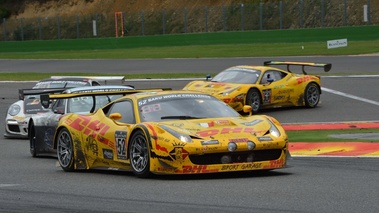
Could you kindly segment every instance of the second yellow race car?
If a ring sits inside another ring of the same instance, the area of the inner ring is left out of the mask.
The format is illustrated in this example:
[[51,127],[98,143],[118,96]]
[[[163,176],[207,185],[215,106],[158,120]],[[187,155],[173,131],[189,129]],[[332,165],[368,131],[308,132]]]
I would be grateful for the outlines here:
[[[225,103],[210,95],[197,92],[180,91],[141,92],[129,91],[132,93],[114,101],[93,113],[87,114],[68,114],[60,119],[54,138],[54,146],[57,150],[58,160],[64,171],[72,171],[82,169],[104,169],[133,171],[137,177],[147,177],[151,174],[192,174],[258,170],[270,170],[286,167],[288,151],[288,136],[278,121],[272,117],[263,115],[242,116]],[[84,94],[49,95],[53,99],[76,97],[86,95]],[[245,106],[246,111],[252,110],[250,106]]]
[[[254,113],[257,113],[260,109],[291,106],[304,106],[313,108],[317,106],[320,100],[321,89],[320,76],[306,74],[304,67],[322,67],[326,73],[331,70],[331,64],[327,63],[296,62],[274,61],[266,61],[263,66],[233,66],[219,73],[209,81],[210,76],[207,76],[207,81],[194,81],[190,82],[183,88],[184,90],[201,91],[212,95],[228,104],[237,111],[242,112],[244,105],[251,105]],[[290,70],[290,66],[301,66],[303,74],[298,74],[294,73]],[[283,70],[271,66],[274,65],[286,65],[288,70]]]

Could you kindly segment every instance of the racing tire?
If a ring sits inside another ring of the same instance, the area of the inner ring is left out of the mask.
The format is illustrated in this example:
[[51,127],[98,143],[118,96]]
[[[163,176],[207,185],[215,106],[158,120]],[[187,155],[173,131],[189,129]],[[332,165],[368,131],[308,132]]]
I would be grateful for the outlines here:
[[59,132],[57,139],[57,155],[59,163],[63,170],[67,172],[71,172],[74,171],[74,156],[73,141],[70,133],[66,128],[62,128]]
[[35,131],[33,123],[31,123],[28,128],[29,133],[28,134],[29,139],[30,143],[30,152],[32,156],[33,157],[37,157],[36,139]]
[[310,82],[306,87],[304,92],[304,96],[305,106],[311,108],[313,108],[317,106],[319,102],[320,98],[320,91],[319,87],[316,83]]
[[246,102],[246,104],[251,106],[252,108],[252,112],[253,114],[258,112],[260,110],[262,102],[262,99],[259,90],[255,89],[250,89],[247,95]]
[[133,173],[138,177],[141,178],[145,178],[150,176],[151,175],[150,168],[150,160],[148,142],[146,138],[146,137],[141,130],[139,130],[135,133],[134,133],[129,143],[129,150],[130,162],[132,169]]

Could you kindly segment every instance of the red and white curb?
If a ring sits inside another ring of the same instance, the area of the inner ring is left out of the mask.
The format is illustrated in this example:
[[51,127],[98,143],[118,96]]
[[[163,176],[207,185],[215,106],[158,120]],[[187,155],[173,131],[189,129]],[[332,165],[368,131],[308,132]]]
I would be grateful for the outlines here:
[[[379,143],[371,142],[351,142],[345,141],[347,142],[289,142],[289,149],[291,156],[296,157],[309,157],[313,156],[334,157],[379,157]],[[283,128],[287,131],[317,130],[361,129],[370,128],[379,128],[379,121],[377,122],[350,122],[334,123],[330,123],[288,124],[283,124]]]

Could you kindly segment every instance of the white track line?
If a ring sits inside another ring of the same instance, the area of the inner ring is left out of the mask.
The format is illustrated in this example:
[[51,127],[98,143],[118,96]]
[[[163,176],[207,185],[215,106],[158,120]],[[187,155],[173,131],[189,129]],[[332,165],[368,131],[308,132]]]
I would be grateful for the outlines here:
[[364,102],[379,106],[379,102],[363,98],[353,95],[330,89],[323,87],[322,86],[322,91],[323,91],[331,93],[342,96],[353,99]]

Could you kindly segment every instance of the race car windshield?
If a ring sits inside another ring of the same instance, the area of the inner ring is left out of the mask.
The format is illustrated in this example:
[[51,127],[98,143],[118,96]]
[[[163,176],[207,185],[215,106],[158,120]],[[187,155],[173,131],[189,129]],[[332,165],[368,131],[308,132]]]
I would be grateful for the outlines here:
[[147,98],[146,98],[139,101],[139,111],[142,122],[151,121],[156,121],[177,120],[186,119],[209,118],[232,117],[238,117],[239,115],[236,111],[223,102],[211,96],[198,94],[172,94]]
[[216,75],[212,80],[214,82],[237,83],[244,84],[255,84],[261,74],[261,71],[257,70],[245,69],[230,69],[223,71]]
[[94,97],[90,96],[76,97],[68,99],[68,100],[67,107],[68,105],[67,113],[79,113],[81,114],[86,113],[90,113],[92,109],[95,111],[100,108],[112,101],[122,97],[122,95],[99,95],[95,96],[95,104],[94,101]]

